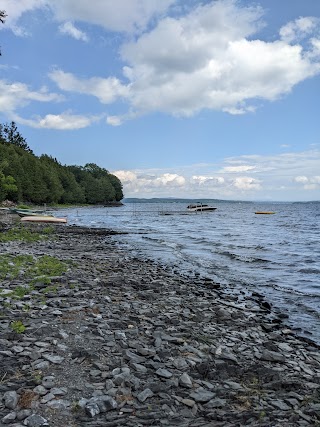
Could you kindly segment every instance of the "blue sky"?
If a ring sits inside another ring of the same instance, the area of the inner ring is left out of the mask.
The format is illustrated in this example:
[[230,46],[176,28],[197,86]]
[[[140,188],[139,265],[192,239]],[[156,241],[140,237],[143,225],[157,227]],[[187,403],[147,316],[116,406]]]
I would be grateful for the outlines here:
[[14,121],[36,155],[47,154],[57,158],[61,163],[82,165],[93,162],[115,174],[121,179],[126,197],[178,197],[289,201],[320,200],[320,0],[262,0],[222,0],[208,1],[186,0],[58,0],[0,0],[0,8],[8,14],[5,24],[0,26],[0,123]]

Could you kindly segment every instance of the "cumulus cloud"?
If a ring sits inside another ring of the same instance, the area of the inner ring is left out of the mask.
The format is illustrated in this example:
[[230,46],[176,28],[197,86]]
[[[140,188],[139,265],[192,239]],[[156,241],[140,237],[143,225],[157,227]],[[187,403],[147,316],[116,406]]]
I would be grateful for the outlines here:
[[296,176],[293,180],[299,184],[303,184],[303,188],[306,190],[313,190],[320,189],[320,176],[318,175],[314,176]]
[[82,31],[75,27],[73,23],[69,21],[59,26],[60,33],[68,35],[78,40],[81,40],[87,42],[89,39],[85,32]]
[[200,185],[209,184],[209,185],[213,185],[218,184],[216,185],[222,184],[226,181],[225,180],[223,177],[219,176],[209,176],[193,175],[190,181],[192,183],[196,183]]
[[235,187],[240,190],[257,190],[261,189],[261,185],[259,180],[249,177],[237,177],[233,182],[234,187]]
[[172,191],[176,191],[185,186],[186,182],[185,177],[175,173],[163,172],[165,173],[156,173],[148,171],[132,171],[119,170],[112,172],[122,181],[126,193],[133,195],[136,193],[143,194],[150,194],[155,191],[157,195],[162,194],[171,194]]
[[[281,200],[297,200],[297,190],[301,189],[301,200],[309,200],[311,194],[315,200],[320,194],[320,177],[318,173],[320,161],[320,153],[318,149],[303,152],[288,153],[271,156],[252,155],[227,158],[219,164],[212,165],[206,164],[193,165],[188,168],[183,168],[178,171],[156,169],[158,170],[122,170],[114,172],[123,184],[126,197],[136,196],[141,197],[166,197],[170,196],[177,197],[237,199],[262,199],[271,198]],[[228,173],[228,165],[239,168]],[[241,166],[252,166],[251,170],[244,170]],[[248,174],[254,170],[254,178]],[[298,176],[297,171],[301,172]]]
[[19,19],[24,13],[29,12],[45,7],[47,3],[47,0],[25,0],[21,1],[15,0],[0,0],[0,10],[5,10],[7,15],[5,26],[1,26],[0,30],[9,28],[18,36],[23,36],[27,35],[27,31],[22,27],[18,23]]
[[74,115],[68,112],[66,112],[58,115],[48,114],[44,117],[37,117],[34,119],[24,119],[20,118],[19,122],[30,126],[35,128],[46,129],[53,129],[65,131],[79,129],[84,128],[90,126],[94,122],[99,120],[99,117],[90,117],[78,115]]
[[129,32],[140,31],[146,27],[150,20],[156,16],[165,12],[176,0],[116,0],[96,0],[94,5],[86,0],[61,0],[57,1],[47,1],[48,6],[52,9],[57,19],[62,21],[67,20],[80,21],[101,26],[108,30],[123,32]]
[[319,26],[319,18],[313,17],[300,17],[295,20],[288,23],[281,28],[279,34],[280,32],[281,39],[288,43],[299,41],[309,35],[313,33],[315,29]]
[[[12,29],[16,35],[25,35],[25,30],[19,24],[19,20],[24,13],[39,9],[46,9],[52,11],[56,20],[61,22],[68,21],[80,21],[100,26],[108,30],[120,32],[135,32],[143,30],[153,18],[160,15],[166,11],[176,0],[144,0],[96,0],[94,5],[86,0],[61,0],[57,1],[47,0],[0,0],[0,8],[7,11],[8,17],[6,23],[6,28]],[[74,31],[69,25],[69,33]]]
[[[51,77],[61,89],[95,96],[103,103],[112,103],[121,98],[127,103],[132,114],[118,118],[117,124],[137,115],[153,112],[161,112],[173,115],[190,117],[205,109],[226,112],[232,114],[244,114],[255,110],[254,100],[259,99],[273,101],[290,92],[295,85],[310,77],[320,73],[320,64],[315,55],[319,40],[312,36],[319,25],[318,19],[302,18],[281,29],[281,39],[269,43],[253,36],[261,27],[262,10],[258,7],[243,7],[235,0],[218,0],[210,3],[199,5],[182,16],[161,18],[157,25],[121,47],[121,56],[125,64],[122,77],[92,77],[86,80],[60,70],[51,73]],[[299,44],[291,44],[290,30],[308,35],[313,42],[309,52]],[[114,115],[110,123],[114,124]]]
[[177,174],[166,173],[158,177],[153,181],[155,186],[166,186],[168,185],[178,187],[183,186],[185,183],[185,178],[182,176],[180,176]]
[[128,95],[129,88],[121,83],[119,79],[112,77],[106,78],[106,79],[95,77],[88,79],[80,79],[74,76],[73,74],[64,72],[61,70],[55,70],[48,74],[50,78],[57,84],[59,88],[66,91],[75,92],[82,94],[91,95],[96,97],[104,104],[109,104],[121,97],[127,97]]
[[[221,111],[231,114],[243,114],[256,111],[256,100],[274,101],[287,94],[299,83],[320,73],[320,41],[318,36],[320,21],[314,17],[301,17],[283,26],[278,41],[263,41],[256,36],[262,26],[263,9],[257,6],[246,6],[236,0],[219,0],[201,3],[192,6],[177,8],[174,15],[169,16],[170,7],[176,3],[181,5],[178,0],[128,0],[97,0],[93,6],[85,0],[61,0],[54,2],[47,0],[24,0],[13,10],[17,0],[1,0],[2,8],[12,15],[11,27],[24,12],[46,7],[51,10],[56,20],[64,23],[59,29],[80,40],[85,40],[87,36],[73,24],[80,22],[98,25],[106,30],[119,31],[136,31],[135,36],[121,46],[119,54],[124,63],[121,76],[110,75],[81,78],[62,70],[56,70],[50,73],[50,77],[62,90],[95,97],[103,104],[112,104],[122,100],[127,106],[127,112],[120,117],[110,113],[106,123],[117,127],[126,120],[148,113],[159,112],[176,116],[190,117],[204,110]],[[305,37],[307,42],[303,45],[298,41]]]
[[32,101],[44,102],[61,101],[65,98],[60,95],[53,93],[48,92],[45,86],[38,91],[31,91],[27,85],[19,82],[12,83],[8,83],[4,80],[0,80],[0,111],[9,115],[9,116],[15,112],[15,110],[20,108],[28,104]]

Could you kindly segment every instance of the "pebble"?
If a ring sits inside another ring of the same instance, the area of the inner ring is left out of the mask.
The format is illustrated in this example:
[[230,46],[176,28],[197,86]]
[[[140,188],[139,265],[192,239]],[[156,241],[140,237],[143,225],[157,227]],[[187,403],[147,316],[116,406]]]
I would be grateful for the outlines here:
[[[27,286],[29,278],[22,272],[17,279],[0,282],[0,303],[6,302],[0,322],[0,362],[2,379],[0,385],[0,424],[15,427],[67,426],[96,427],[140,427],[153,425],[157,427],[234,427],[242,425],[250,427],[299,427],[320,424],[320,359],[318,346],[297,336],[283,323],[285,316],[277,316],[260,298],[248,300],[236,294],[196,275],[184,276],[154,262],[135,258],[121,243],[121,236],[114,237],[109,230],[57,227],[49,240],[30,243],[16,242],[0,243],[1,253],[16,255],[30,254],[36,258],[48,253],[69,263],[68,271],[51,279],[56,291],[48,293],[40,281],[27,298],[16,301],[10,295],[16,286]],[[29,333],[13,334],[9,324],[20,318]],[[27,302],[29,311],[23,310]]]

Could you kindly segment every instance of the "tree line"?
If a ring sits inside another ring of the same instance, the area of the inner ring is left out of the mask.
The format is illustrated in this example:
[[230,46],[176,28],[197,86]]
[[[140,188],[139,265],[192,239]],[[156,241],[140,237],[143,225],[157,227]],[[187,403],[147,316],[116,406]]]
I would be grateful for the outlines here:
[[18,130],[15,122],[8,124],[0,124],[0,202],[4,200],[37,204],[104,204],[110,202],[122,200],[123,196],[121,181],[107,170],[93,163],[89,163],[84,166],[73,165],[69,166],[60,164],[57,159],[47,155],[36,156],[29,147],[26,141]]

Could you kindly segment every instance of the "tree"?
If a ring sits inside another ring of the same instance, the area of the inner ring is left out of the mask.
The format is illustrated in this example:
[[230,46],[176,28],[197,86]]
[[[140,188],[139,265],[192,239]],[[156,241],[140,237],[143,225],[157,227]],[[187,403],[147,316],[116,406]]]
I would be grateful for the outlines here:
[[[3,25],[5,21],[5,19],[7,16],[5,11],[4,10],[0,10],[0,21]],[[1,48],[0,50],[0,57],[1,55]]]
[[5,124],[2,128],[2,138],[9,144],[13,144],[21,148],[30,153],[33,153],[31,149],[29,147],[26,141],[22,136],[18,130],[16,125],[13,121],[9,124]]
[[112,174],[109,174],[108,177],[115,191],[115,196],[113,200],[119,201],[123,199],[123,190],[122,192],[123,187],[121,182],[119,179],[119,178]]
[[5,22],[5,18],[7,17],[6,12],[2,10],[1,12],[0,10],[0,22],[3,23]]
[[0,165],[0,201],[2,201],[11,196],[18,190],[13,177],[9,175],[5,176],[3,172],[4,167],[7,165],[7,161],[3,160]]

